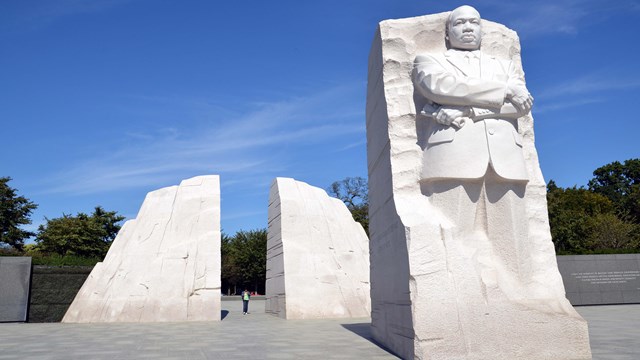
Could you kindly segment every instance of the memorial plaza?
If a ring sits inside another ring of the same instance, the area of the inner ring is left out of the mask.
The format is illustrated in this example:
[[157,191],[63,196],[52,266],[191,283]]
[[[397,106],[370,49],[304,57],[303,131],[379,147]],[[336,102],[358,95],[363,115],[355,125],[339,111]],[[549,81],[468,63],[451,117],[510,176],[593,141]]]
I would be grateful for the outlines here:
[[[392,359],[398,358],[372,341],[369,318],[324,320],[285,320],[264,313],[265,300],[251,300],[248,316],[242,315],[242,305],[239,299],[222,301],[222,321],[218,322],[70,324],[52,323],[39,324],[31,323],[0,323],[0,360],[17,359],[174,359]],[[575,308],[589,323],[591,349],[595,360],[627,360],[640,359],[640,305],[616,305],[612,306],[584,306]]]
[[[94,267],[59,323],[0,323],[0,359],[336,359],[517,360],[640,359],[640,257],[636,254],[574,256],[558,260],[557,251],[569,253],[571,241],[555,235],[548,205],[551,184],[542,175],[533,126],[533,97],[525,80],[519,34],[502,24],[482,18],[478,9],[465,4],[448,12],[380,21],[376,27],[368,59],[365,117],[367,178],[365,195],[336,199],[321,188],[279,174],[269,187],[268,225],[259,247],[242,244],[254,254],[267,255],[244,263],[229,261],[243,271],[262,264],[251,276],[239,271],[233,285],[264,284],[264,296],[250,297],[246,287],[241,298],[220,295],[227,270],[222,228],[220,174],[199,175],[148,193],[135,219],[128,219],[113,239],[96,232],[110,247],[103,260]],[[637,250],[636,224],[603,212],[598,221],[600,232],[585,237],[598,250]],[[21,258],[22,264],[5,273],[18,280],[0,294],[24,296],[7,302],[26,318],[31,308],[31,258]],[[281,124],[265,126],[263,121],[240,122],[240,130],[218,132],[223,135],[271,127],[277,130],[269,141],[287,145],[286,127],[298,138],[306,132],[283,120]],[[615,199],[632,192],[603,187],[600,194],[618,212],[628,206]],[[184,156],[180,161],[198,163],[192,154],[203,152],[198,145],[165,157]],[[365,198],[367,221],[357,221],[352,199]],[[221,140],[215,153],[241,154],[243,147]],[[36,252],[47,253],[40,224]],[[12,243],[0,239],[22,253],[21,237]],[[56,252],[75,255],[74,251],[55,245]],[[603,225],[618,219],[621,230]],[[578,214],[583,206],[578,202],[570,208]],[[248,167],[253,161],[244,158],[237,162]],[[209,139],[219,140],[217,127]],[[592,226],[584,219],[577,227]],[[581,254],[594,249],[577,247]],[[633,207],[628,217],[639,216]],[[57,242],[72,243],[72,236]],[[295,174],[308,174],[296,167]]]

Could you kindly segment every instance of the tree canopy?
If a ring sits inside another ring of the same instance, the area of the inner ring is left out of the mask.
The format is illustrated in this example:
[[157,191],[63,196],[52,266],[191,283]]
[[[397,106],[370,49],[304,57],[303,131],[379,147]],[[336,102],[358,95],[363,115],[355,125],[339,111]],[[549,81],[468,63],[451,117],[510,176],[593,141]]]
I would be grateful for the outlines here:
[[589,189],[610,199],[616,207],[619,215],[626,216],[630,216],[635,223],[640,223],[640,159],[630,159],[621,163],[616,161],[596,169],[593,174],[594,178],[588,182]]
[[9,186],[10,177],[0,177],[0,244],[5,244],[10,246],[19,251],[22,251],[26,239],[35,235],[35,233],[21,229],[20,226],[31,224],[30,216],[32,211],[36,209],[37,205],[25,197],[17,195],[17,190]]
[[351,213],[355,221],[359,222],[363,227],[368,236],[369,232],[369,221],[368,210],[369,206],[368,193],[368,185],[367,180],[361,177],[348,177],[342,180],[334,182],[327,190],[329,194],[343,201]]
[[50,219],[46,218],[46,224],[39,226],[35,241],[37,251],[45,253],[64,255],[75,255],[90,258],[104,258],[111,244],[121,227],[118,223],[126,218],[118,215],[116,211],[106,211],[98,205],[90,216],[81,212],[74,216],[65,214],[61,217]]
[[253,291],[264,293],[264,287],[266,280],[267,229],[258,229],[247,231],[241,230],[231,237],[223,234],[221,240],[221,276],[224,288],[228,289],[228,292],[235,293],[239,290],[238,287],[244,289],[245,287]]
[[558,253],[573,254],[596,253],[617,251],[636,252],[640,246],[640,159],[631,159],[621,163],[616,161],[596,169],[593,174],[594,178],[589,181],[587,189],[580,187],[564,188],[558,187],[552,179],[547,186],[547,195],[550,227],[554,244]]

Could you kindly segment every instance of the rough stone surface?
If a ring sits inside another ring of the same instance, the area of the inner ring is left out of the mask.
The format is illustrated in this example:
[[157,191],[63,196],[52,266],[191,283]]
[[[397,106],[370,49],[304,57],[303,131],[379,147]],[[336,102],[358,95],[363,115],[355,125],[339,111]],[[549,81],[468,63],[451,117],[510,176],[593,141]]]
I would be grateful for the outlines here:
[[[534,145],[533,118],[529,115],[517,119],[529,181],[526,188],[527,233],[518,250],[523,260],[515,274],[507,272],[489,257],[481,258],[476,250],[479,244],[464,244],[454,240],[451,224],[443,221],[442,214],[421,191],[420,182],[423,169],[420,122],[416,122],[418,108],[411,76],[416,55],[427,52],[445,52],[445,23],[448,13],[385,21],[380,24],[370,52],[367,103],[367,143],[369,176],[372,325],[375,339],[403,358],[434,359],[591,359],[587,324],[567,301],[549,232],[545,186]],[[514,61],[521,67],[518,35],[502,25],[483,20],[482,53]]]
[[267,252],[266,312],[287,319],[308,319],[366,317],[370,315],[368,238],[361,225],[355,221],[342,201],[329,197],[324,190],[289,178],[276,178],[272,184],[270,191],[269,218]]
[[147,194],[136,219],[127,221],[119,232],[103,262],[96,265],[64,317],[62,322],[156,322],[179,321],[205,321],[220,320],[220,188],[218,175],[196,177],[182,181],[180,185],[157,190]]
[[27,321],[28,312],[30,281],[31,281],[31,257],[0,257],[0,322],[23,322]]

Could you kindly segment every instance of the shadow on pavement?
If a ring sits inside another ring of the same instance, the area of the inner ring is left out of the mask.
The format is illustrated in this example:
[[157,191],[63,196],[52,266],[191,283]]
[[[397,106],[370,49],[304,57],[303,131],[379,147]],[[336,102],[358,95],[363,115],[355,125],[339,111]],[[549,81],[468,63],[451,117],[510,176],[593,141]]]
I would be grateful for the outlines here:
[[392,351],[376,341],[373,337],[370,323],[355,323],[351,324],[341,324],[342,327],[369,341],[380,348],[386,351],[392,355],[396,355]]

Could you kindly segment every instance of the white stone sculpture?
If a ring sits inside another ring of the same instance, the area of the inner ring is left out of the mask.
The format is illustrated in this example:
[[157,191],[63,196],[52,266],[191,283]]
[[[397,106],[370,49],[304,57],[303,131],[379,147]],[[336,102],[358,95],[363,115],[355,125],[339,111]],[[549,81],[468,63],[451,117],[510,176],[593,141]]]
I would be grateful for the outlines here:
[[276,178],[271,186],[270,193],[267,253],[266,312],[287,319],[312,319],[358,317],[370,317],[368,238],[361,225],[355,221],[342,201],[328,196],[324,190],[290,178]]
[[135,220],[128,220],[119,232],[103,262],[97,264],[80,290],[64,317],[62,322],[136,322],[219,321],[221,316],[220,299],[220,194],[219,177],[214,175],[196,177],[182,181],[180,185],[161,189],[148,193]]
[[526,87],[520,61],[520,50],[517,34],[502,25],[482,20],[475,9],[465,6],[448,13],[381,22],[370,53],[367,104],[367,133],[369,176],[372,322],[374,338],[404,358],[435,359],[591,359],[587,325],[566,299],[549,231],[545,186],[534,145],[533,120],[529,113],[533,100]]

